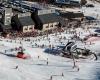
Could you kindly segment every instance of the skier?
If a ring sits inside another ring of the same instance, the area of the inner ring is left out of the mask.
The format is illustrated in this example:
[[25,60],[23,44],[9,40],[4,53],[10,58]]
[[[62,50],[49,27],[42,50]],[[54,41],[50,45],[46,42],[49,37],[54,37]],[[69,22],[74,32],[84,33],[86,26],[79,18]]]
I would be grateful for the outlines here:
[[16,68],[14,69],[18,69],[18,65],[14,67]]
[[5,54],[7,52],[5,49]]
[[48,57],[47,59],[47,66],[48,64]]
[[50,76],[50,80],[52,80],[52,78],[54,77]]
[[38,56],[38,60],[40,57],[41,56]]

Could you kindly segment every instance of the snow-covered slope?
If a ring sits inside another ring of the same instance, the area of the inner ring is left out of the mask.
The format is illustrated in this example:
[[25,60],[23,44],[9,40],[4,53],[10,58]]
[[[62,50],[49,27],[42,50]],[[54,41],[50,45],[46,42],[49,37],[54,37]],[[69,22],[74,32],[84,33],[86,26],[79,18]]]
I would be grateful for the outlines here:
[[[77,71],[77,68],[74,68],[73,70],[73,63],[72,59],[64,58],[59,56],[55,56],[50,54],[44,53],[45,46],[44,48],[36,47],[38,45],[40,45],[39,46],[44,44],[47,48],[50,45],[55,45],[53,46],[59,45],[63,45],[62,43],[66,44],[68,41],[69,38],[69,41],[74,34],[71,34],[64,32],[60,34],[59,33],[56,37],[55,34],[53,34],[49,35],[47,39],[47,37],[42,38],[44,37],[40,36],[42,37],[31,38],[27,38],[31,40],[30,41],[26,41],[25,42],[26,38],[22,40],[20,39],[13,40],[9,39],[5,39],[1,38],[0,43],[0,53],[1,51],[0,58],[0,80],[50,80],[52,77],[52,80],[100,80],[100,78],[98,78],[99,74],[97,71],[99,71],[100,60],[96,61],[88,60],[75,60],[77,61],[76,63],[79,68],[79,71]],[[26,50],[24,51],[27,55],[28,54],[32,57],[28,59],[22,59],[5,55],[1,53],[5,53],[5,49],[6,50],[6,54],[15,54],[18,52],[16,51],[10,51],[10,50],[20,46],[24,46],[22,47]],[[84,46],[94,51],[100,52],[99,48],[100,44],[99,45],[100,41],[96,41],[91,45],[86,45],[83,43],[79,41],[76,41],[76,43],[78,46],[79,47],[84,47]],[[89,34],[89,32],[84,32],[84,30],[81,30],[77,29],[77,34],[80,33],[80,36]],[[63,37],[67,37],[66,38],[64,41]],[[18,66],[17,70],[16,67],[16,66]],[[48,66],[47,64],[48,61]],[[64,76],[61,75],[63,74]],[[59,40],[60,38],[61,40]],[[21,45],[20,43],[21,41]],[[37,45],[35,45],[36,43]],[[34,48],[33,46],[34,44]],[[61,38],[62,36],[62,39]]]
[[[78,40],[72,40],[72,37],[76,34],[70,33],[67,31],[61,33],[56,34],[52,34],[47,37],[45,36],[40,36],[32,38],[33,37],[24,38],[23,40],[20,38],[14,39],[16,40],[0,38],[0,80],[100,80],[100,59],[96,61],[79,59],[80,60],[76,60],[76,63],[79,68],[79,71],[77,71],[77,67],[73,69],[73,63],[72,59],[66,58],[45,53],[44,50],[49,47],[55,47],[59,45],[66,45],[68,41],[74,41],[77,45],[77,47],[84,48],[84,47],[89,49],[94,52],[99,53],[100,53],[100,41],[94,41],[91,45],[88,43],[85,44]],[[95,6],[94,8],[88,8],[84,7],[80,10],[84,12],[85,16],[94,16],[96,19],[98,14],[98,19],[100,19],[100,14],[99,16],[100,10],[100,5],[99,3],[95,3],[95,4],[92,2]],[[11,51],[11,49],[14,49],[19,47],[22,46],[25,50],[24,52],[32,57],[28,58],[29,59],[21,59],[13,56],[5,55],[5,53],[8,54],[12,54],[16,55],[17,53],[17,51]],[[88,31],[84,29],[78,28],[73,31],[76,31],[77,35],[82,39],[87,36],[94,32],[94,29],[89,29]],[[44,45],[44,49],[40,47]],[[25,41],[28,39],[30,39],[30,41]],[[15,67],[19,66],[18,67],[18,68]],[[66,10],[68,9],[63,9]],[[100,25],[96,25],[99,26],[100,26]],[[89,2],[91,2],[90,0]]]
[[[50,54],[45,54],[44,57],[48,57],[48,61],[49,63],[47,66],[47,61],[41,57],[39,58],[41,59],[36,58],[36,57],[26,60],[16,58],[12,57],[9,57],[2,54],[0,54],[0,80],[50,80],[50,78],[53,74],[54,75],[56,76],[53,76],[53,80],[68,80],[66,79],[73,80],[95,80],[95,76],[97,78],[95,74],[95,70],[94,69],[98,68],[99,71],[99,65],[100,65],[99,61],[96,62],[92,61],[78,60],[77,64],[80,68],[80,70],[78,73],[77,69],[73,69],[73,67],[72,69],[73,63],[71,59],[63,58],[58,56],[48,55]],[[38,49],[41,54],[42,52],[42,50],[40,49]],[[18,69],[15,69],[15,68],[18,64]],[[31,54],[33,55],[34,53],[34,49]],[[63,72],[64,76],[61,76]]]

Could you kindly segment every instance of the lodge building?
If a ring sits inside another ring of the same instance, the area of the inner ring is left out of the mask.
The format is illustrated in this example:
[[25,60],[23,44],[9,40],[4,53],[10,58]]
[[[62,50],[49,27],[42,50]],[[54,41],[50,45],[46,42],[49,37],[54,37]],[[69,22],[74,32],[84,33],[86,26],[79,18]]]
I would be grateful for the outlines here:
[[55,12],[54,10],[39,10],[38,12],[32,13],[32,17],[33,21],[37,24],[35,24],[35,28],[43,31],[51,30],[57,28],[57,27],[59,23],[59,18]]
[[22,32],[26,33],[24,32],[30,32],[34,31],[35,24],[32,19],[30,15],[32,14],[29,13],[25,13],[21,14],[17,14],[12,17],[12,29],[15,30]]

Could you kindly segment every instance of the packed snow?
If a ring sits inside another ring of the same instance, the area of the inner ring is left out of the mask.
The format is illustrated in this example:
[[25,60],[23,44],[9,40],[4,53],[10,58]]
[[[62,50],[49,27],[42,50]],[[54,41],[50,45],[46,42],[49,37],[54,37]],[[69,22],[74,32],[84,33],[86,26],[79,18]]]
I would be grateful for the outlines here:
[[[73,68],[73,60],[69,58],[62,57],[58,55],[54,55],[43,52],[48,48],[54,48],[60,45],[65,45],[70,41],[74,41],[78,48],[86,48],[92,50],[90,51],[97,53],[95,54],[100,55],[100,39],[94,39],[94,37],[92,42],[90,38],[88,41],[84,42],[80,41],[81,40],[71,39],[74,37],[75,33],[70,32],[68,30],[61,33],[47,35],[35,37],[21,38],[12,39],[6,38],[1,37],[0,40],[0,80],[100,80],[100,60],[98,55],[98,59],[97,61],[96,61],[88,59],[75,59],[77,67],[76,68]],[[88,29],[88,30],[80,28],[78,28],[74,30],[72,29],[71,31],[75,31],[77,35],[78,35],[80,39],[83,39],[93,33],[94,33],[95,29]],[[100,11],[100,4],[96,3],[94,8],[89,8],[83,7],[82,10],[84,10],[84,14],[86,15],[90,15],[96,17],[97,17],[97,15]],[[24,48],[24,53],[31,57],[27,58],[29,59],[23,59],[12,56],[10,55],[17,55],[18,50],[17,52],[16,48],[19,48],[20,46]],[[79,68],[79,72],[77,69],[78,66]]]
[[[54,47],[55,47],[58,45],[65,45],[71,38],[75,34],[64,31],[66,32],[58,33],[57,35],[53,34],[48,35],[48,37],[46,36],[40,36],[32,38],[33,37],[25,38],[26,39],[17,38],[16,40],[10,39],[0,38],[0,62],[0,80],[37,80],[68,80],[66,79],[73,80],[98,80],[100,79],[97,71],[99,70],[100,61],[98,59],[97,61],[91,60],[87,60],[82,59],[76,60],[76,63],[79,68],[79,72],[76,67],[73,70],[73,60],[71,59],[62,57],[58,55],[53,55],[45,53],[44,50],[47,48],[49,48],[49,44],[50,45]],[[86,44],[76,40],[72,40],[73,41],[79,46],[77,47],[85,47],[95,52],[99,53],[100,51],[99,47],[100,45],[100,41],[95,41],[91,44],[88,44],[88,42],[86,46]],[[24,52],[26,54],[30,55],[30,58],[26,59],[22,59],[15,57],[7,55],[5,54],[12,54],[16,55],[17,53],[18,52],[14,49],[19,47],[21,46],[25,49]],[[81,39],[82,36],[89,35],[90,31],[82,30],[80,29],[82,28],[77,28],[76,30],[77,34],[79,34]],[[44,46],[42,49],[41,45],[45,45]],[[16,66],[18,66],[18,67],[16,70]],[[65,38],[65,39],[62,38],[66,37]],[[29,40],[31,41],[26,41]],[[48,65],[47,63],[48,61]],[[11,50],[12,49],[14,50]]]

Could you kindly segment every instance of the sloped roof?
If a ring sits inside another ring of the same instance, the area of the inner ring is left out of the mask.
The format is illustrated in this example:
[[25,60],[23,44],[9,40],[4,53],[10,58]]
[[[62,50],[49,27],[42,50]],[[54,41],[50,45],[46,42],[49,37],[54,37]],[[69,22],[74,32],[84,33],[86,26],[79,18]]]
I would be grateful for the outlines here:
[[59,22],[59,17],[56,15],[58,14],[52,13],[48,14],[46,14],[40,15],[38,16],[42,23],[44,24],[48,23]]
[[35,25],[35,24],[31,18],[30,16],[27,16],[23,17],[19,17],[19,20],[22,26],[23,25],[24,26]]
[[71,18],[75,18],[84,17],[84,14],[79,12],[80,13],[68,12],[60,12],[60,16],[61,16],[65,18],[69,18],[67,19]]

